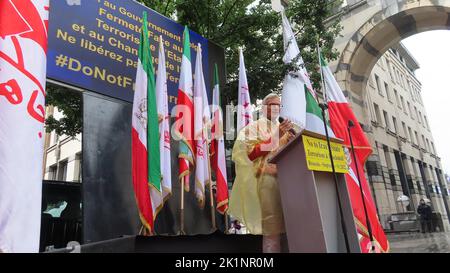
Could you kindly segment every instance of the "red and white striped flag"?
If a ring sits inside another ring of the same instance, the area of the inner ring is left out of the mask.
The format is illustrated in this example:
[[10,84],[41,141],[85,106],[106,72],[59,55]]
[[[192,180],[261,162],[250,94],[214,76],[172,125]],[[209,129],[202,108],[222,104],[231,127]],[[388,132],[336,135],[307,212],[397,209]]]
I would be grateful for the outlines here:
[[239,49],[239,58],[240,62],[239,69],[239,75],[238,98],[237,121],[237,133],[243,128],[249,124],[253,119],[252,112],[252,108],[250,98],[245,65],[243,53],[242,49]]
[[43,146],[45,111],[45,95],[48,16],[48,1],[38,0],[0,0],[0,252],[39,252],[43,163]]
[[[374,201],[365,176],[363,167],[367,159],[372,152],[372,148],[342,91],[334,77],[325,60],[321,58],[321,64],[326,90],[328,97],[329,114],[331,127],[336,137],[343,139],[347,150],[350,150],[350,137],[348,133],[348,122],[351,120],[355,126],[351,130],[351,135],[354,145],[358,169],[356,167],[353,157],[351,156],[351,163],[349,167],[349,172],[346,176],[347,184],[358,233],[360,240],[361,251],[365,253],[369,252],[371,248],[371,242],[369,238],[368,227],[363,201],[361,194],[360,187],[362,187],[364,199],[366,206],[368,219],[371,225],[376,252],[389,252],[389,243],[378,218]],[[357,172],[359,172],[361,185],[358,181]]]
[[195,145],[194,140],[194,115],[193,92],[193,83],[191,59],[191,53],[189,31],[185,26],[183,44],[183,52],[180,76],[179,83],[176,113],[176,120],[174,126],[175,134],[180,141],[179,144],[179,176],[180,180],[185,186],[185,190],[189,192],[189,181],[191,166],[194,166]]
[[228,209],[228,189],[225,150],[223,128],[223,120],[222,111],[220,107],[220,90],[217,64],[215,64],[214,77],[214,81],[213,100],[212,104],[213,114],[212,120],[213,124],[211,130],[212,135],[211,150],[211,165],[216,177],[216,209],[223,215]]

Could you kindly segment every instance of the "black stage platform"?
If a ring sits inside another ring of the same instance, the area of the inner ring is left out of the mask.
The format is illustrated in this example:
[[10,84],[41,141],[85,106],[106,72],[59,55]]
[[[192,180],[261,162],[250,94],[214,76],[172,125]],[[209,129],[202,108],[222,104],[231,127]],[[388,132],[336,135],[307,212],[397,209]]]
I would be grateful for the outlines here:
[[136,236],[125,236],[120,238],[104,241],[83,245],[77,249],[55,249],[50,253],[65,253],[69,252],[88,253],[262,253],[262,236],[250,235],[226,235],[220,232],[217,232],[210,235],[184,236],[156,236],[152,237]]

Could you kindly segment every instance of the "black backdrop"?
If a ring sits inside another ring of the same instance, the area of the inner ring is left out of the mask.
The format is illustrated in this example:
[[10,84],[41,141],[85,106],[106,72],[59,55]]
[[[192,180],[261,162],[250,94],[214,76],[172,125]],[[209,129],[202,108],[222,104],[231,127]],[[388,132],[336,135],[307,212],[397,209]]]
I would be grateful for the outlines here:
[[[87,243],[116,238],[121,236],[138,234],[141,226],[139,219],[131,178],[131,120],[132,104],[127,102],[90,92],[83,92],[83,167],[82,180],[83,216],[83,243]],[[180,185],[178,181],[178,170],[177,159],[178,143],[172,140],[172,195],[159,215],[155,223],[155,229],[158,234],[169,235],[178,235],[180,228]],[[193,175],[191,181],[191,192],[185,194],[185,230],[188,235],[209,234],[216,231],[212,229],[209,190],[206,190],[206,204],[203,210],[198,207],[194,192]],[[227,95],[223,93],[226,78],[224,49],[210,42],[209,47],[209,65],[210,85],[212,89],[214,63],[218,65],[221,85],[222,99]],[[219,229],[224,230],[224,217],[216,212],[216,219]]]

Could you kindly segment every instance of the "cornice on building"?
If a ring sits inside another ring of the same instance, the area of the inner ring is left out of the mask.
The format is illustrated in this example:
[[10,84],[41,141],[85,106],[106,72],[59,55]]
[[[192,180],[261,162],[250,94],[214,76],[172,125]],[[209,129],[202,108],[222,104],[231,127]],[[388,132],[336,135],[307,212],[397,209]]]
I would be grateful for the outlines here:
[[414,71],[420,68],[420,66],[418,62],[414,57],[404,45],[401,41],[400,43],[395,46],[394,46],[402,57],[404,58],[406,64],[410,69]]

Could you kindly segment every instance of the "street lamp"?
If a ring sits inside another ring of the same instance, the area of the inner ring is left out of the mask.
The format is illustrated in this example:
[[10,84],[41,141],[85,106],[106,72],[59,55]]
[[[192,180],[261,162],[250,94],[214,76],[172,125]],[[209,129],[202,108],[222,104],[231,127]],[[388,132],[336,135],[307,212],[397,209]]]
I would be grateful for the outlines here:
[[401,195],[397,198],[397,202],[401,204],[402,208],[402,212],[405,212],[405,207],[407,207],[409,205],[410,201],[409,197],[405,195]]

